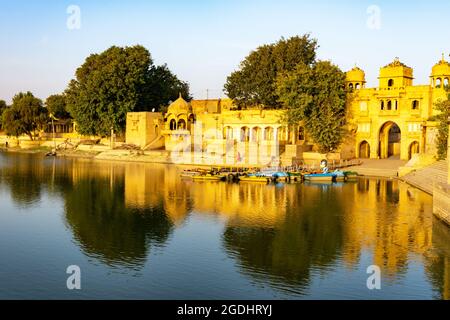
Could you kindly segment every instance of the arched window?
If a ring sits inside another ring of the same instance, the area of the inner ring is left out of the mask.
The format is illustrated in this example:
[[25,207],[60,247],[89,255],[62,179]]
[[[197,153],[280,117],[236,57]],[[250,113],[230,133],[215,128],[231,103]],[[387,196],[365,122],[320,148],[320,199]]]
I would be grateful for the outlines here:
[[179,120],[178,125],[178,130],[185,130],[187,129],[186,125],[186,121],[184,119],[180,119],[182,120]]
[[278,141],[287,141],[288,137],[287,139],[287,128],[285,126],[278,128]]
[[442,80],[441,78],[437,78],[436,81],[435,87],[437,88],[441,88]]
[[233,138],[233,128],[228,126],[224,128],[224,139],[228,140],[232,140]]
[[352,90],[353,90],[353,85],[351,82],[349,85],[349,89]]
[[387,103],[387,110],[392,110],[392,101],[389,100]]
[[254,127],[252,130],[252,142],[260,142],[261,138],[260,135],[261,129],[258,127]]
[[355,87],[356,90],[359,90],[360,88],[360,84],[356,84]]
[[449,87],[449,78],[445,78],[444,81],[444,88],[448,89]]
[[176,130],[176,123],[175,119],[172,119],[170,122],[170,130]]
[[412,103],[412,110],[419,110],[419,102],[418,100],[414,100]]
[[248,127],[242,127],[241,130],[241,142],[249,142],[249,135],[250,131]]
[[393,79],[389,79],[388,82],[388,87],[393,87],[394,83],[394,80]]
[[384,110],[385,108],[385,106],[384,101],[381,101],[381,110]]
[[264,137],[266,141],[274,140],[273,139],[273,128],[271,127],[266,127],[264,133]]
[[298,129],[298,140],[300,141],[304,141],[305,139],[305,131],[304,127],[300,126]]
[[395,110],[398,110],[398,100],[395,100]]

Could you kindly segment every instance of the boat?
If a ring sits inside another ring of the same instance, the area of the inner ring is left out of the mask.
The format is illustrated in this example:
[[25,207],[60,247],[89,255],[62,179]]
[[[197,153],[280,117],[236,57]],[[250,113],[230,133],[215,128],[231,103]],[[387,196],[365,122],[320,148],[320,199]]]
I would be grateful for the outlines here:
[[198,174],[200,175],[195,175],[191,178],[195,181],[223,181],[225,177],[221,175],[204,174]]
[[354,180],[358,179],[359,175],[357,172],[351,171],[345,171],[344,173],[348,181],[349,180]]
[[257,175],[248,175],[246,176],[241,176],[239,179],[240,182],[244,182],[259,183],[264,183],[266,184],[271,182],[271,181],[270,177],[268,177]]
[[277,172],[275,172],[272,177],[273,177],[275,181],[282,182],[288,182],[290,177],[288,173],[279,171]]
[[303,174],[299,172],[289,172],[288,174],[291,182],[302,182],[303,180]]
[[346,180],[347,178],[344,172],[339,170],[337,170],[332,173],[334,176],[333,180],[339,182],[347,181]]
[[180,175],[181,178],[184,179],[191,179],[195,176],[201,175],[200,174],[200,172],[196,171],[183,171]]
[[334,174],[330,173],[320,173],[316,174],[308,174],[304,175],[305,180],[312,181],[333,181],[333,179],[335,176]]

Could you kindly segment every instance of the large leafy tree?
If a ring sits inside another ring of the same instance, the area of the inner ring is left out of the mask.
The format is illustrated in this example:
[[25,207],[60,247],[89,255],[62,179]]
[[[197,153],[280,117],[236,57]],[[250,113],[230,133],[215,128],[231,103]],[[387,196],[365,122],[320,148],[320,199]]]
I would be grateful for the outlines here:
[[18,93],[13,99],[12,106],[8,108],[3,112],[2,121],[3,127],[8,135],[18,137],[24,134],[29,136],[31,140],[34,140],[34,134],[36,130],[43,129],[48,120],[48,114],[46,108],[44,108],[41,100],[35,97],[30,91],[26,93]]
[[[126,114],[131,111],[147,111],[158,108],[162,105],[177,97],[180,87],[188,92],[188,86],[177,79],[165,66],[159,68],[154,67],[150,52],[141,45],[130,47],[112,47],[102,53],[89,56],[84,63],[76,72],[76,79],[71,81],[66,92],[68,110],[77,123],[78,131],[82,134],[108,136],[111,128],[121,133],[125,129]],[[159,86],[155,85],[155,74],[168,80]]]
[[46,99],[45,106],[50,114],[59,119],[69,119],[70,115],[67,109],[66,97],[64,95],[60,94],[55,94],[57,95],[52,95],[50,96]]
[[448,137],[449,133],[448,128],[448,119],[450,116],[450,94],[447,100],[441,101],[435,104],[436,109],[440,111],[440,113],[437,117],[438,123],[438,134],[437,141],[438,157],[441,161],[447,157],[447,153]]
[[167,105],[169,101],[173,101],[178,98],[179,94],[181,93],[184,99],[189,101],[192,99],[188,83],[179,80],[169,69],[166,64],[159,66],[152,66],[149,71],[148,75],[148,79],[146,87],[146,94],[144,104],[137,107],[138,111],[149,111],[149,107],[154,108],[157,110]]
[[267,108],[272,108],[283,107],[276,90],[277,75],[294,70],[298,64],[310,65],[314,62],[316,57],[317,41],[309,36],[311,35],[295,36],[288,39],[283,38],[275,43],[261,46],[254,51],[241,62],[239,70],[232,73],[227,79],[225,86],[225,91],[228,96],[233,99],[238,106],[242,108],[250,106],[259,106]]
[[2,129],[2,115],[5,110],[6,110],[7,106],[6,102],[4,100],[0,100],[0,129]]
[[298,64],[293,71],[283,73],[279,75],[277,83],[277,92],[280,100],[286,108],[285,117],[286,123],[294,125],[303,121],[308,132],[316,144],[318,144],[320,151],[326,153],[334,151],[340,146],[345,132],[343,128],[345,122],[346,108],[345,75],[338,67],[327,61],[320,61],[315,63],[311,66],[303,64]]

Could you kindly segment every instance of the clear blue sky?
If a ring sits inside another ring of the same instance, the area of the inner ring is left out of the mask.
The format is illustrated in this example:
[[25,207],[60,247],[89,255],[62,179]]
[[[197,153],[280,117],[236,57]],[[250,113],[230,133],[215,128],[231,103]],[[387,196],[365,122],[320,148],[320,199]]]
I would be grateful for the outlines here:
[[[241,0],[159,1],[129,0],[125,1],[113,0],[39,0],[0,0],[0,98],[9,101],[16,92],[30,90],[43,100],[50,94],[62,92],[78,67],[90,53],[100,52],[112,45],[128,45],[141,44],[148,48],[156,64],[166,63],[180,78],[189,82],[195,98],[206,98],[206,89],[210,89],[210,97],[223,96],[222,89],[227,76],[251,50],[262,44],[273,42],[280,38],[309,32],[320,42],[319,58],[331,60],[346,71],[356,64],[366,71],[368,84],[375,85],[380,66],[387,64],[396,56],[415,69],[416,84],[427,84],[432,65],[437,62],[443,52],[450,53],[450,31],[448,25],[450,0],[422,1],[361,1]],[[67,24],[69,5],[78,5],[81,11],[81,29],[69,31]],[[371,16],[366,11],[372,4],[380,7],[380,29],[369,28],[367,22]]]

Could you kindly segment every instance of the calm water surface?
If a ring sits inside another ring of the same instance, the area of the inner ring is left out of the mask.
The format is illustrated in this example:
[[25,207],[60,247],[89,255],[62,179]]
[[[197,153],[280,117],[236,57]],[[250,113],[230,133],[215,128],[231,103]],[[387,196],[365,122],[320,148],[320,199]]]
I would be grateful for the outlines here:
[[[424,193],[400,182],[383,180],[362,180],[352,183],[327,185],[319,184],[264,185],[213,183],[195,183],[179,179],[179,167],[143,164],[126,164],[45,158],[41,156],[0,154],[0,299],[117,299],[401,299],[449,299],[450,292],[450,229],[432,217],[432,198]],[[66,287],[66,268],[71,265],[79,265],[82,273],[82,291],[69,291]],[[382,290],[369,291],[366,285],[366,270],[371,264],[380,266],[382,274]]]

